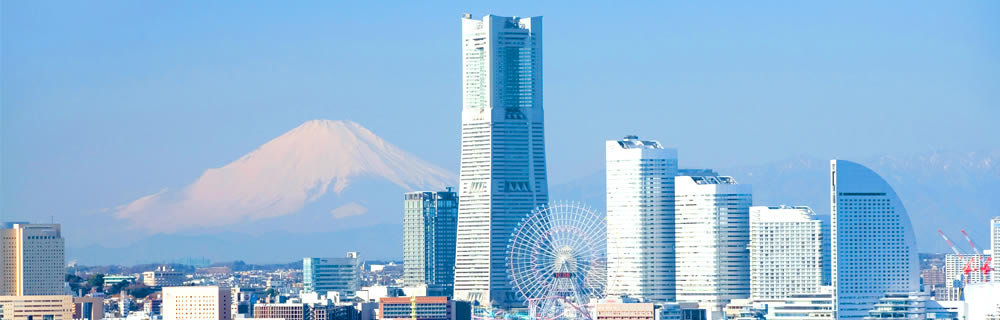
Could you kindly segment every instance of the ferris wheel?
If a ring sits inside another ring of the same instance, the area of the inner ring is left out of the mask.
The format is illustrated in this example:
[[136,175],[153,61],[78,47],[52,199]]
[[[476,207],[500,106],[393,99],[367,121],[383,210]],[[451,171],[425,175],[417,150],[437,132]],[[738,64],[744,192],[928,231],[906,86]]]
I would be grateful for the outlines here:
[[531,317],[543,319],[566,318],[592,318],[582,306],[603,297],[607,281],[606,240],[606,223],[605,216],[582,204],[566,202],[540,206],[519,224],[513,234],[508,250],[508,269],[514,289],[528,302]]

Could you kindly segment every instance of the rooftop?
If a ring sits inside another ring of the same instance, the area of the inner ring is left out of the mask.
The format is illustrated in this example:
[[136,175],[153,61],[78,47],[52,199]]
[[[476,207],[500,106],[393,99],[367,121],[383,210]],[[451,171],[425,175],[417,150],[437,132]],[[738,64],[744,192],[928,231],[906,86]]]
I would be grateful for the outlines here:
[[691,179],[696,183],[700,185],[717,184],[721,185],[724,184],[737,184],[736,180],[730,176],[692,176]]
[[621,140],[617,141],[620,146],[625,149],[663,149],[663,147],[658,141],[654,140],[640,140],[636,135],[630,135],[625,137]]

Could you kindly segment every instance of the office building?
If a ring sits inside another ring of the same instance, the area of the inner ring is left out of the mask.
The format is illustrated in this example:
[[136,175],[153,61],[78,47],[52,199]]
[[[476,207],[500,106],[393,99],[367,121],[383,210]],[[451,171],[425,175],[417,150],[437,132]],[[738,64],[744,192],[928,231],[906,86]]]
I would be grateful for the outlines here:
[[953,320],[966,319],[963,317],[959,317],[959,313],[964,312],[964,308],[951,308],[942,305],[938,301],[930,300],[927,292],[913,292],[911,293],[888,293],[875,304],[864,319],[897,319],[902,320],[925,319],[932,319]]
[[0,319],[7,320],[73,320],[74,308],[73,297],[68,295],[24,295],[20,296],[0,296]]
[[[254,318],[271,318],[289,320],[312,320],[308,306],[302,303],[258,303],[253,306],[254,313]],[[318,320],[326,320],[324,319],[315,319]]]
[[102,320],[104,313],[104,301],[103,297],[86,296],[82,297],[73,297],[72,301],[74,305],[72,319],[85,320]]
[[697,301],[707,312],[708,319],[722,319],[724,306],[734,299],[748,299],[750,294],[750,258],[748,248],[750,235],[749,210],[752,201],[751,186],[746,184],[738,184],[731,176],[677,176],[675,180],[676,272],[677,301]]
[[988,276],[980,269],[986,264],[987,255],[979,254],[966,254],[962,255],[952,254],[945,255],[945,287],[962,287],[969,284],[984,282]]
[[409,192],[404,195],[404,273],[403,278],[405,286],[412,287],[424,285],[431,291],[444,293],[450,296],[453,290],[458,210],[458,201],[457,194],[449,189],[448,191],[434,192]]
[[654,303],[597,303],[594,308],[594,314],[592,315],[594,320],[656,320],[656,309]]
[[924,287],[930,294],[932,299],[938,301],[961,301],[963,288],[961,287],[948,287],[941,285],[943,286],[938,286]]
[[455,320],[452,302],[446,297],[384,297],[379,299],[379,309],[380,319],[387,320]]
[[785,299],[792,294],[819,292],[820,286],[829,285],[829,255],[825,245],[830,234],[824,232],[823,219],[815,214],[809,207],[801,206],[794,207],[784,206],[755,206],[750,208],[750,298],[756,301]]
[[659,303],[655,305],[658,310],[659,320],[704,320],[708,319],[706,315],[706,309],[700,308],[697,302],[670,302],[668,303]]
[[725,319],[740,320],[764,320],[767,311],[766,309],[767,303],[757,302],[747,299],[733,299],[724,307]]
[[144,298],[143,305],[143,311],[148,315],[161,315],[162,311],[162,291],[153,293]]
[[992,256],[990,268],[998,272],[991,272],[991,281],[995,281],[1000,282],[1000,278],[997,274],[1000,270],[1000,216],[991,219],[990,224],[990,236],[991,258]]
[[520,18],[488,15],[479,20],[467,14],[462,19],[462,68],[463,96],[458,227],[454,289],[456,299],[501,306],[523,306],[523,300],[513,292],[506,267],[507,249],[510,237],[519,221],[530,214],[533,209],[549,202],[546,166],[542,96],[542,17]]
[[353,297],[356,291],[360,289],[360,259],[357,252],[348,252],[345,258],[310,258],[308,257],[303,259],[303,268],[304,292],[311,292],[324,293],[332,291],[340,293],[342,297]]
[[185,274],[182,272],[174,270],[168,266],[158,266],[155,270],[142,273],[143,282],[146,286],[153,287],[161,287],[182,286],[186,278]]
[[356,320],[358,317],[358,313],[353,305],[337,305],[330,303],[314,303],[308,305],[309,308],[310,320]]
[[768,307],[767,319],[796,320],[831,320],[835,319],[834,314],[835,307],[834,292],[834,287],[826,286],[814,293],[801,293],[791,294],[784,299],[777,301],[771,302]]
[[16,222],[6,223],[0,231],[0,260],[0,295],[11,296],[44,295],[56,295],[65,294],[64,282],[66,273],[65,265],[64,240],[61,236],[61,226],[57,224],[33,224]]
[[930,268],[921,270],[920,276],[922,280],[922,285],[929,287],[942,287],[946,286],[946,277],[944,269],[939,268],[935,265]]
[[231,314],[232,298],[230,289],[225,287],[209,286],[189,286],[185,287],[163,287],[162,292],[162,320],[232,320]]
[[832,283],[836,287],[837,315],[838,319],[861,319],[868,315],[868,311],[887,293],[912,292],[919,291],[919,269],[916,244],[911,223],[902,202],[889,184],[873,171],[857,163],[841,160],[831,160],[831,207],[833,243]]
[[674,178],[677,174],[677,150],[670,148],[665,148],[656,140],[641,140],[636,136],[627,136],[623,139],[606,141],[607,237],[608,276],[607,294],[617,296],[626,295],[630,297],[659,302],[675,301]]

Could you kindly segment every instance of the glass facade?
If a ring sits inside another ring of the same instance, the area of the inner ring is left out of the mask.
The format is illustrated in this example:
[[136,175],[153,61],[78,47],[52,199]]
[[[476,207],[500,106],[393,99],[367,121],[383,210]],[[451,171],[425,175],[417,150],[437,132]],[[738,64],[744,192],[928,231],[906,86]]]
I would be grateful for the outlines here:
[[919,291],[919,268],[913,229],[903,204],[890,185],[876,173],[857,163],[841,160],[832,160],[830,165],[831,177],[832,262],[832,275],[837,297],[837,318],[842,319],[862,319],[886,293]]
[[435,288],[450,295],[453,289],[458,207],[458,198],[456,193],[449,190],[438,192],[409,192],[404,195],[404,285],[409,286],[426,285],[430,288]]

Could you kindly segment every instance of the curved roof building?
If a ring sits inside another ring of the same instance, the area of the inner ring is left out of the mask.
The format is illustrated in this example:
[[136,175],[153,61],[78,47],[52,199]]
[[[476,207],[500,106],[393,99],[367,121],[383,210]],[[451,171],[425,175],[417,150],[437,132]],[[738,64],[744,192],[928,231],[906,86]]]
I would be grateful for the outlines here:
[[841,160],[831,160],[831,185],[832,281],[836,289],[837,319],[862,319],[878,300],[887,293],[898,293],[919,291],[919,268],[916,243],[912,226],[903,204],[891,186],[879,175],[865,166],[853,162]]

